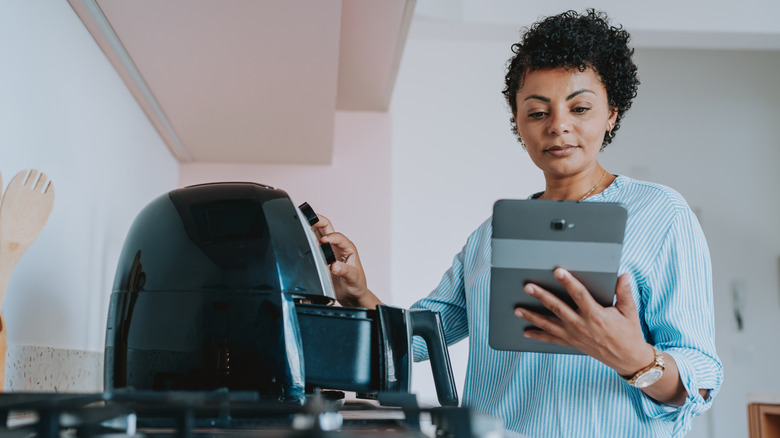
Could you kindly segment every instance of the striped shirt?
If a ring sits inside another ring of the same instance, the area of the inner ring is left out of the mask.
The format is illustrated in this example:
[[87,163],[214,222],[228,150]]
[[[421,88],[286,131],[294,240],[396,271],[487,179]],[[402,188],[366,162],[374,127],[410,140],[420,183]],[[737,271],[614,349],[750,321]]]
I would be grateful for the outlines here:
[[[614,202],[623,204],[629,210],[619,271],[630,274],[631,289],[636,302],[645,339],[674,358],[688,395],[683,407],[673,407],[655,402],[640,390],[630,386],[613,370],[589,356],[502,351],[491,349],[488,344],[489,291],[491,264],[491,221],[487,220],[471,235],[436,289],[413,306],[440,312],[448,345],[469,337],[469,355],[462,403],[476,411],[502,418],[506,429],[533,437],[679,437],[690,431],[693,417],[708,409],[722,382],[722,366],[715,351],[712,283],[709,251],[699,223],[681,195],[668,187],[620,176],[601,193],[588,198],[585,202]],[[414,352],[416,362],[427,358],[425,344],[415,337]],[[707,401],[700,396],[699,389],[711,389]]]

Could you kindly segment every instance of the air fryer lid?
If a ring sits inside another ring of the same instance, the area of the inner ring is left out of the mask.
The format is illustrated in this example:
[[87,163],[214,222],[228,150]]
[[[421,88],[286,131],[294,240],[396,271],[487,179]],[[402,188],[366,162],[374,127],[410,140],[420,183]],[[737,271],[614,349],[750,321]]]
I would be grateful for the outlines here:
[[281,292],[310,297],[316,301],[333,301],[333,287],[320,249],[301,213],[284,191],[255,183],[211,183],[174,190],[153,200],[137,217],[128,234],[120,258],[113,288],[115,292],[127,291],[135,258],[139,255],[144,271],[142,289],[147,292],[158,291],[248,291]]

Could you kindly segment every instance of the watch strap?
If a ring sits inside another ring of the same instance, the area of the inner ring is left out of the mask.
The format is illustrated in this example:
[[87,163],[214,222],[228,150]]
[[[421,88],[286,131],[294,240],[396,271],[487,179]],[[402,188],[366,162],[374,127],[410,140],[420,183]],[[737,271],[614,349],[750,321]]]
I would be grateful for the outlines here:
[[658,369],[665,370],[665,365],[662,352],[654,346],[652,346],[655,355],[654,362],[646,367],[642,368],[630,377],[620,376],[630,385],[634,385],[639,378],[650,370],[658,368]]

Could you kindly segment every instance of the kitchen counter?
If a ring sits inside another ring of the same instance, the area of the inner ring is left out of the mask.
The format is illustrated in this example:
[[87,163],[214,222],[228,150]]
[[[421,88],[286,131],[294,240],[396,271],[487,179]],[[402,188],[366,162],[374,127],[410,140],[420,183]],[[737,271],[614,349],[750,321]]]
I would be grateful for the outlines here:
[[99,352],[58,348],[43,346],[19,345],[9,345],[6,355],[5,392],[98,392],[103,390],[103,352]]

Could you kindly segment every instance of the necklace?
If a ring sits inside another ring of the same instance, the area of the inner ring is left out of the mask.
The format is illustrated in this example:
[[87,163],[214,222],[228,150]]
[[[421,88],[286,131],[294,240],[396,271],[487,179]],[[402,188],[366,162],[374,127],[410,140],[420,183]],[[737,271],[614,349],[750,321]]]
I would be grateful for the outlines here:
[[599,186],[606,175],[607,173],[605,169],[601,177],[595,185],[586,193],[580,198],[578,202],[580,202],[584,200],[589,196],[590,196],[593,191]]

